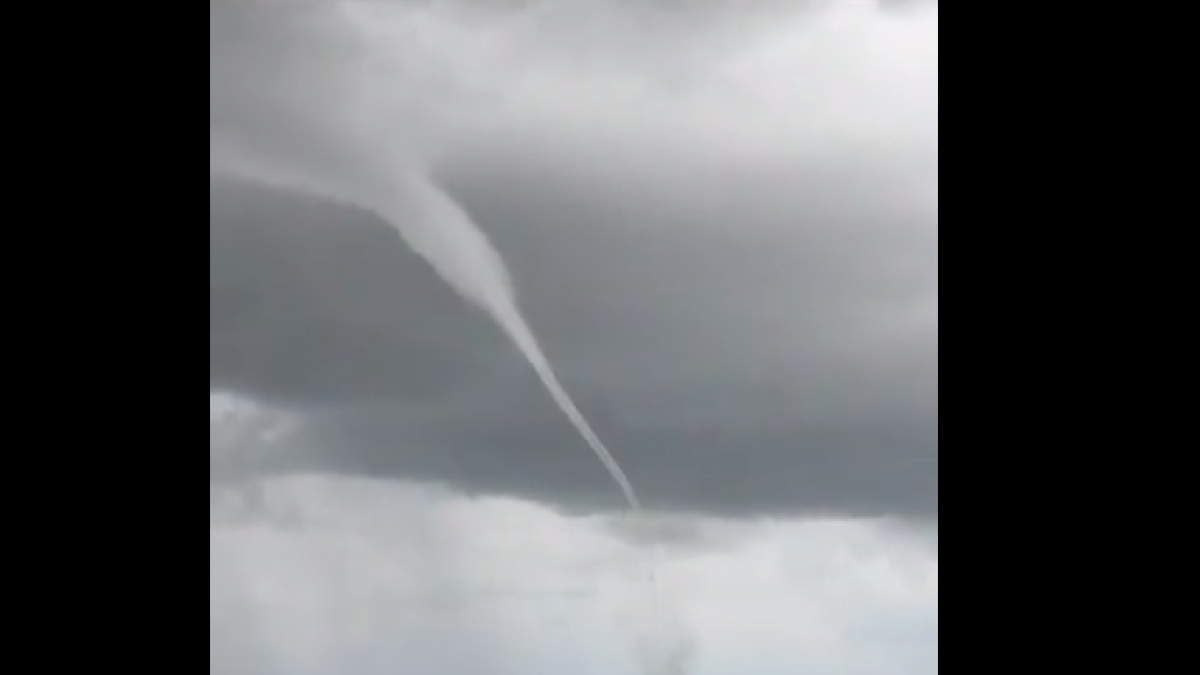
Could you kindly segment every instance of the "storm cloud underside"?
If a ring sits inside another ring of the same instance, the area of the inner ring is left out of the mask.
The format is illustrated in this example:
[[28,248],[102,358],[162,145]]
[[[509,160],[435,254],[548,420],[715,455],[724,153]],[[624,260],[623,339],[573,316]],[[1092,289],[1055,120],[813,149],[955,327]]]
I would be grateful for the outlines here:
[[[583,32],[566,11],[496,17],[431,10],[429,3],[376,3],[390,8],[372,30],[396,48],[395,64],[379,63],[371,77],[388,77],[397,123],[446,189],[486,231],[508,261],[525,311],[564,382],[654,507],[726,515],[822,511],[936,517],[938,488],[937,95],[936,14],[874,19],[869,28],[784,7],[776,26],[680,9],[680,25],[696,26],[652,40],[642,13],[581,3],[634,30]],[[501,333],[450,289],[375,216],[359,209],[214,178],[210,183],[210,387],[237,389],[308,412],[313,452],[279,460],[279,472],[310,469],[445,483],[465,491],[515,494],[574,508],[617,507],[610,483],[579,443]],[[356,60],[354,41],[278,1],[241,6],[210,2],[210,122],[232,138],[268,129],[272,145],[308,157],[322,157],[306,133],[337,96],[345,69]],[[569,45],[587,43],[587,58],[555,60]]]

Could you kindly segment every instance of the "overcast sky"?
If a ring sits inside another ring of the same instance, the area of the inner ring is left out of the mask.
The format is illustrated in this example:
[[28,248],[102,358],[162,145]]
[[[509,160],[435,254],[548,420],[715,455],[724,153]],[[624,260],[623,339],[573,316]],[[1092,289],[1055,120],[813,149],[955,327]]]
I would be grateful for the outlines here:
[[[690,673],[928,673],[937,671],[938,358],[938,11],[935,2],[879,4],[865,0],[723,2],[382,0],[210,0],[210,426],[214,482],[251,469],[326,474],[272,485],[284,504],[343,526],[286,530],[216,524],[212,530],[213,673],[580,673],[635,674],[623,612],[639,612],[637,573],[649,541],[673,541],[663,573],[687,600],[672,612],[698,646]],[[604,520],[621,507],[620,492],[549,400],[529,368],[487,316],[463,300],[372,210],[255,184],[226,171],[231,155],[349,184],[397,157],[422,169],[493,239],[508,265],[523,310],[565,383],[651,508],[671,513],[671,526],[643,536]],[[529,588],[583,586],[587,598],[483,601],[475,591],[510,575]],[[340,632],[337,612],[409,607],[397,623],[377,622],[357,644]],[[442,656],[418,648],[466,638],[473,645]],[[442,594],[429,611],[412,609],[411,592]]]
[[[705,9],[722,3],[567,2],[510,4],[520,9],[457,2],[214,2],[210,3],[210,134],[296,164],[335,166],[337,146],[365,136],[379,152],[406,153],[422,162],[488,233],[506,258],[528,317],[568,387],[653,504],[711,512],[780,513],[830,509],[870,515],[936,515],[938,434],[938,19],[936,7],[881,13],[870,2],[758,3],[742,16]],[[231,183],[215,172],[210,191],[210,384],[320,408],[334,450],[305,460],[352,473],[399,475],[586,506],[618,504],[603,471],[548,401],[529,369],[485,317],[462,301],[369,212]]]

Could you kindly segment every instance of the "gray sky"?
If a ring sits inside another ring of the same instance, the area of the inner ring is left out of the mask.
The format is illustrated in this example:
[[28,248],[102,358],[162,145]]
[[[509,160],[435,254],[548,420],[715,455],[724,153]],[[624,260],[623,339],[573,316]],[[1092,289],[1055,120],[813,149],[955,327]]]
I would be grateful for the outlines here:
[[[741,17],[693,3],[666,11],[640,3],[564,2],[482,14],[477,3],[377,2],[324,3],[222,2],[210,1],[210,134],[279,157],[336,170],[339,144],[368,137],[379,152],[403,152],[421,161],[493,239],[509,264],[524,310],[566,384],[650,505],[714,516],[823,512],[936,517],[938,506],[938,86],[936,9],[880,16],[863,1],[837,11],[802,11],[796,2],[763,2]],[[380,220],[351,207],[240,185],[218,177],[210,182],[210,389],[236,389],[309,412],[307,448],[282,459],[283,465],[447,483],[463,491],[528,496],[571,509],[619,505],[614,487],[501,334],[438,279]]]
[[[894,2],[886,13],[869,0],[690,0],[210,0],[210,672],[222,675],[365,675],[419,672],[434,675],[935,675],[938,671],[938,19],[936,3]],[[487,231],[507,261],[522,307],[569,390],[609,444],[653,512],[637,519],[620,511],[619,493],[499,330],[463,300],[378,217],[358,207],[240,182],[221,171],[232,159],[341,188],[386,184],[394,160],[421,167]],[[227,489],[262,470],[274,476],[248,492]]]

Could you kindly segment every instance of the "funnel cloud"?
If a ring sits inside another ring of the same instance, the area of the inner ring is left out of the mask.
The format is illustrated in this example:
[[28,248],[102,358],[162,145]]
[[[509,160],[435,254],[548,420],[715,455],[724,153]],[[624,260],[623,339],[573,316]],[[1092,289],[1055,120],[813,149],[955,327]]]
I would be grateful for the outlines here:
[[938,672],[938,465],[939,443],[938,5],[935,1],[691,0],[210,0],[210,673],[272,675],[314,672],[539,675],[592,669],[610,675],[772,675],[925,675]]
[[[463,2],[210,2],[210,130],[216,148],[268,143],[276,155],[336,174],[347,167],[311,131],[335,118],[349,134],[363,130],[347,97],[358,87],[388,81],[371,105],[393,118],[396,137],[487,236],[507,263],[526,318],[564,384],[654,508],[719,516],[831,513],[936,519],[938,510],[937,6],[920,3],[883,15],[866,2],[836,3],[831,11],[803,2],[763,2],[735,17],[714,3],[506,3],[506,11]],[[275,459],[277,472],[320,471],[445,485],[465,493],[529,497],[570,511],[620,508],[617,496],[502,332],[445,283],[373,210],[216,174],[210,180],[210,387],[242,392],[305,414],[313,447],[337,450]],[[386,49],[364,72],[354,38],[365,27]]]

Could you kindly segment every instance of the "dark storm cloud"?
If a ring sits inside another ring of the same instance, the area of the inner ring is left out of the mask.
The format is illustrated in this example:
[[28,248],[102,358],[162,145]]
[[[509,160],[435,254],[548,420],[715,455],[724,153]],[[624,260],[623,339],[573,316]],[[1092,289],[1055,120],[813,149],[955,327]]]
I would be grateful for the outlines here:
[[[568,387],[652,506],[729,514],[835,511],[863,514],[936,515],[938,499],[937,195],[916,195],[905,182],[916,167],[936,177],[936,152],[915,165],[901,152],[728,153],[733,136],[707,145],[706,137],[682,130],[674,140],[626,114],[603,125],[509,116],[505,131],[463,136],[437,157],[436,176],[494,239],[512,269],[525,311]],[[460,300],[379,221],[367,212],[218,182],[210,184],[210,385],[238,388],[312,409],[316,434],[331,451],[316,461],[329,470],[425,479],[472,491],[522,494],[570,507],[615,506],[617,495],[602,469],[550,403],[527,367],[483,315]],[[327,69],[347,54],[334,38],[322,60],[296,49],[313,25],[302,22],[249,29],[228,15],[210,23],[224,55],[211,57],[211,127],[245,133],[272,119],[273,142],[301,144],[327,102],[308,91],[331,78],[297,65],[311,61]],[[285,74],[265,94],[234,75]],[[658,46],[659,63],[688,65],[687,50]],[[247,39],[263,30],[279,38],[275,43]]]
[[406,248],[393,229],[355,209],[215,181],[210,183],[210,385],[313,403],[327,403],[344,397],[357,398],[403,394],[414,403],[439,394],[459,381],[487,370],[487,361],[503,344],[487,319],[471,309]]

